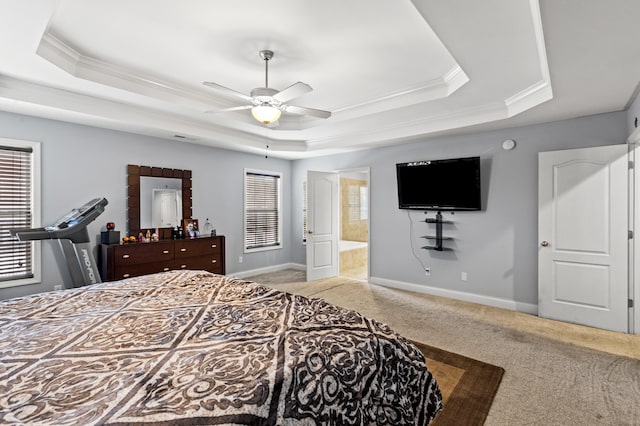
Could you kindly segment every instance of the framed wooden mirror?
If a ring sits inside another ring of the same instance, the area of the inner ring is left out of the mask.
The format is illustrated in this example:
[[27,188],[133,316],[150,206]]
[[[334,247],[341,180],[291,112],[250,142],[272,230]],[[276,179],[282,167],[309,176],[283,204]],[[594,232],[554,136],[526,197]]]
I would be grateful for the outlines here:
[[[181,180],[182,202],[182,219],[192,219],[192,174],[191,170],[186,170],[134,165],[127,165],[128,179],[128,200],[127,204],[128,232],[129,235],[137,235],[141,230],[151,229],[151,227],[141,228],[141,178],[147,177],[154,178],[171,178]],[[171,239],[171,227],[159,227],[159,239]]]

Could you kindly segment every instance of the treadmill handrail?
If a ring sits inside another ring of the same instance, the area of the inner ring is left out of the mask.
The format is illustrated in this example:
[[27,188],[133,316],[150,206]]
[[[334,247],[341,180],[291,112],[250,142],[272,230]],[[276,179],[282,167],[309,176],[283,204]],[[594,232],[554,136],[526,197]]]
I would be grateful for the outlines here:
[[95,199],[86,204],[91,205],[88,211],[84,209],[81,214],[65,227],[26,228],[10,229],[11,236],[15,236],[21,241],[28,241],[48,239],[68,239],[75,243],[91,242],[86,229],[87,225],[95,220],[98,216],[104,212],[105,207],[108,203],[105,197],[101,199]]

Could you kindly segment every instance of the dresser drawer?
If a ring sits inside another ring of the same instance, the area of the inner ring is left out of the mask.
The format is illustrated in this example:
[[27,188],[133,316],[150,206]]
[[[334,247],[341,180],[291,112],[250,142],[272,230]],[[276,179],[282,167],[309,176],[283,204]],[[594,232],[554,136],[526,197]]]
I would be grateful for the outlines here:
[[114,263],[116,268],[122,265],[134,265],[143,263],[147,263],[163,261],[171,261],[174,257],[173,248],[173,244],[161,242],[155,243],[138,243],[126,245],[122,245],[114,248]]
[[101,244],[100,249],[100,269],[102,281],[109,281],[177,269],[204,270],[225,275],[225,236],[219,235],[214,237],[204,237],[180,240],[162,240],[158,242],[117,245]]
[[168,271],[173,269],[173,261],[169,260],[169,261],[124,265],[116,266],[113,279],[117,280],[127,278],[160,272]]
[[176,259],[174,265],[174,269],[204,270],[216,273],[222,273],[223,269],[222,261],[220,255],[203,255],[205,256],[200,256],[181,259]]
[[219,238],[194,238],[196,239],[175,240],[175,259],[187,258],[207,254],[219,255],[221,252],[221,246]]

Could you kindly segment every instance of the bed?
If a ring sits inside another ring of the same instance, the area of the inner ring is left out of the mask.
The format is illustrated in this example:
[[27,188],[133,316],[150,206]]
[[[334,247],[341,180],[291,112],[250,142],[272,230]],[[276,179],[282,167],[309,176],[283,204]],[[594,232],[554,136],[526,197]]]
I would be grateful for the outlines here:
[[0,424],[110,425],[131,424],[197,425],[202,424],[269,424],[296,425],[427,424],[443,406],[440,391],[418,348],[384,324],[318,299],[297,296],[253,283],[200,271],[173,271],[159,274],[9,300],[0,302]]

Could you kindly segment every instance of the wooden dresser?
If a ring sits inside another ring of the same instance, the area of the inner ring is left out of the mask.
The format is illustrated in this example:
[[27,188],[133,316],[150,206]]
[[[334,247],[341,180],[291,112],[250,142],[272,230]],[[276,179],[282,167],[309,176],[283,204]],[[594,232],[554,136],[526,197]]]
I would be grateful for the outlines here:
[[103,282],[116,280],[153,273],[178,269],[204,270],[225,275],[225,236],[216,236],[214,237],[202,237],[190,239],[168,240],[161,240],[157,242],[141,243],[115,244],[111,245],[105,244],[100,244],[100,265],[101,277]]

